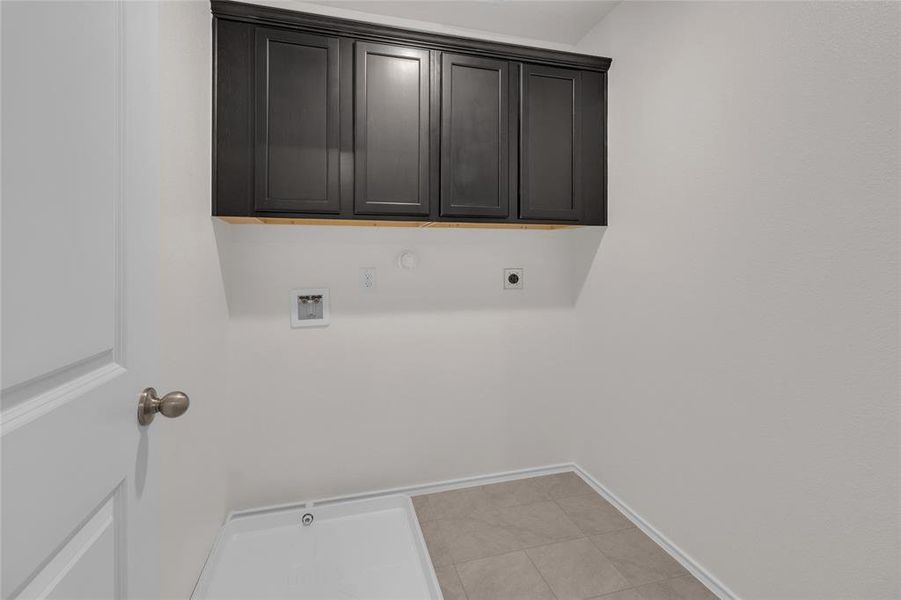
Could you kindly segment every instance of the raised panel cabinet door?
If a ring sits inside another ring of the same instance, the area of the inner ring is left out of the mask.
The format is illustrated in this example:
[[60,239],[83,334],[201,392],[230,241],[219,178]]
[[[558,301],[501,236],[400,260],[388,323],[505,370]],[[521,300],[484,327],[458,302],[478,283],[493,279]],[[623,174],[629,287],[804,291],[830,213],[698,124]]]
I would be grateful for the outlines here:
[[355,56],[354,114],[355,130],[354,151],[355,167],[355,213],[362,214],[402,215],[419,216],[429,214],[429,169],[430,165],[429,94],[429,51],[419,49],[356,41]]
[[339,121],[338,42],[336,38],[259,27],[256,31],[256,105],[255,211],[338,213],[340,208],[339,183]]
[[581,75],[580,71],[533,65],[522,65],[521,81],[520,162],[520,217],[524,219],[579,220],[582,214],[581,141],[582,114]]
[[509,75],[509,62],[476,57],[444,53],[442,58],[441,133],[441,216],[482,217],[507,217],[510,212],[510,201],[508,193]]

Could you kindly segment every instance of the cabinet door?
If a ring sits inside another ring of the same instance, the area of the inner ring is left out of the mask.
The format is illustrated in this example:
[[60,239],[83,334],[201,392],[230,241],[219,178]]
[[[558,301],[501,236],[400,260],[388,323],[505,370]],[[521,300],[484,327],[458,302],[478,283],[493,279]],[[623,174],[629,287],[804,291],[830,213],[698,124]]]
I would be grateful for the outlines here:
[[581,72],[537,65],[523,65],[521,76],[521,121],[520,141],[521,145],[520,188],[520,217],[524,219],[579,220],[582,214],[581,155]]
[[355,104],[354,108],[355,136],[355,213],[362,214],[404,215],[417,216],[429,214],[429,167],[430,163],[429,98],[429,52],[424,50],[357,41],[355,53]]
[[441,133],[441,216],[484,217],[507,217],[510,213],[510,200],[508,192],[509,68],[506,61],[451,54],[444,54],[442,58]]
[[340,206],[339,188],[338,39],[334,38],[259,27],[256,31],[256,102],[255,211],[270,211],[314,213],[338,213]]

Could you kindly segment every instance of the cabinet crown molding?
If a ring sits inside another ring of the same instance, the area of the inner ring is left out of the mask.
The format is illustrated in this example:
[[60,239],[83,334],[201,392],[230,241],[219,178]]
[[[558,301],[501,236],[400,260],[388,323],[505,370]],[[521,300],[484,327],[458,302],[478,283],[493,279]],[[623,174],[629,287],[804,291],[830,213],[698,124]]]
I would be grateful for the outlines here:
[[524,61],[532,63],[607,73],[612,62],[611,58],[497,42],[479,39],[414,30],[334,17],[227,0],[211,0],[211,13],[218,18],[255,24],[282,27],[335,36],[344,36],[362,40],[385,43],[415,44],[420,47],[448,52],[477,53],[482,56]]

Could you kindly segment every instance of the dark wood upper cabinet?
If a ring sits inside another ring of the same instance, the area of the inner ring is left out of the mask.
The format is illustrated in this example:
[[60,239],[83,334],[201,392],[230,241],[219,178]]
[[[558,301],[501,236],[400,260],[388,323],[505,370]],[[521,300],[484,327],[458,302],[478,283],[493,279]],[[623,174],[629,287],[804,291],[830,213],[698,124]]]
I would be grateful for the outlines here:
[[441,215],[465,217],[506,217],[510,215],[509,174],[509,151],[508,142],[510,126],[509,95],[509,65],[508,61],[445,53],[442,57],[441,104]]
[[493,223],[520,226],[607,225],[606,163],[607,58],[409,30],[226,0],[212,0],[214,42],[213,65],[213,214],[240,222],[275,218],[473,224]]
[[329,213],[339,213],[339,145],[338,39],[304,33],[257,27],[255,34],[255,75],[256,81],[255,110],[255,209],[259,211]]
[[582,110],[581,75],[579,71],[532,65],[522,65],[520,139],[521,151],[520,186],[520,217],[526,219],[556,219],[578,221],[581,215],[582,202],[581,177],[582,164],[581,151]]
[[355,52],[354,112],[355,134],[354,154],[355,160],[355,213],[362,214],[403,215],[429,215],[429,170],[430,148],[429,113],[429,52],[424,50],[357,41]]

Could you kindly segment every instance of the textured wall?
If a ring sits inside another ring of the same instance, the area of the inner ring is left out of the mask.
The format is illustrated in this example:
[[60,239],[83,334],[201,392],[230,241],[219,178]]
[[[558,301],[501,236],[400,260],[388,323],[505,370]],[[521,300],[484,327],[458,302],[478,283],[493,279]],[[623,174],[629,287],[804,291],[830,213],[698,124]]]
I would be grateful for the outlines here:
[[[187,597],[226,510],[575,459],[742,598],[890,597],[898,594],[898,104],[898,6],[885,4],[623,3],[583,42],[582,49],[615,58],[610,78],[610,229],[563,232],[512,232],[231,227],[209,219],[210,22],[208,4],[164,3],[161,14],[163,91],[162,287],[163,382],[159,388],[187,390],[195,401],[189,414],[163,428],[163,591],[167,597]],[[331,286],[336,320],[327,330],[291,331],[287,326],[286,291],[302,285]],[[496,278],[502,266],[525,266],[527,290],[515,296],[498,291]],[[356,286],[359,266],[377,266],[380,288],[368,297]],[[405,247],[418,251],[423,263],[414,273],[395,270],[391,260]]]
[[581,429],[575,459],[742,598],[898,598],[898,448],[899,100],[899,8],[897,3],[624,3],[614,9],[579,47],[615,58],[610,76],[610,223],[578,304],[576,318],[586,336],[583,355],[596,374],[578,397]]
[[[594,254],[601,231],[487,231],[481,230],[233,226],[223,247],[230,314],[229,367],[234,387],[230,412],[241,413],[240,405],[252,397],[256,412],[230,421],[229,504],[242,507],[353,492],[558,462],[567,459],[565,413],[557,410],[570,396],[572,357],[567,348],[572,329],[572,306],[589,262],[574,257]],[[333,323],[326,329],[293,330],[288,327],[289,289],[324,286],[331,289]],[[525,290],[502,290],[504,266],[525,267]],[[410,271],[397,268],[395,258],[406,247],[419,255],[419,267]],[[360,289],[359,268],[376,267],[376,290],[369,292]]]
[[[161,428],[163,453],[162,580],[164,597],[188,597],[226,511],[562,462],[569,457],[566,403],[571,399],[572,306],[603,233],[599,228],[570,231],[512,231],[228,225],[210,218],[210,13],[206,2],[174,2],[162,4],[162,290],[162,389],[182,389],[192,396],[191,411]],[[299,287],[331,287],[333,322],[327,329],[289,329],[289,290]],[[526,284],[523,291],[502,291],[502,268],[524,267]],[[395,267],[396,257],[404,248],[414,250],[420,258],[419,268],[408,272]],[[359,287],[359,268],[377,267],[377,289],[365,294]]]
[[227,508],[222,450],[227,443],[224,432],[230,416],[221,409],[229,389],[226,364],[226,344],[228,333],[228,314],[214,227],[223,225],[209,218],[210,203],[211,45],[209,6],[202,2],[167,2],[160,4],[161,216],[161,383],[155,386],[160,390],[183,390],[191,396],[190,411],[178,419],[155,423],[161,450],[161,594],[163,598],[188,598]]

